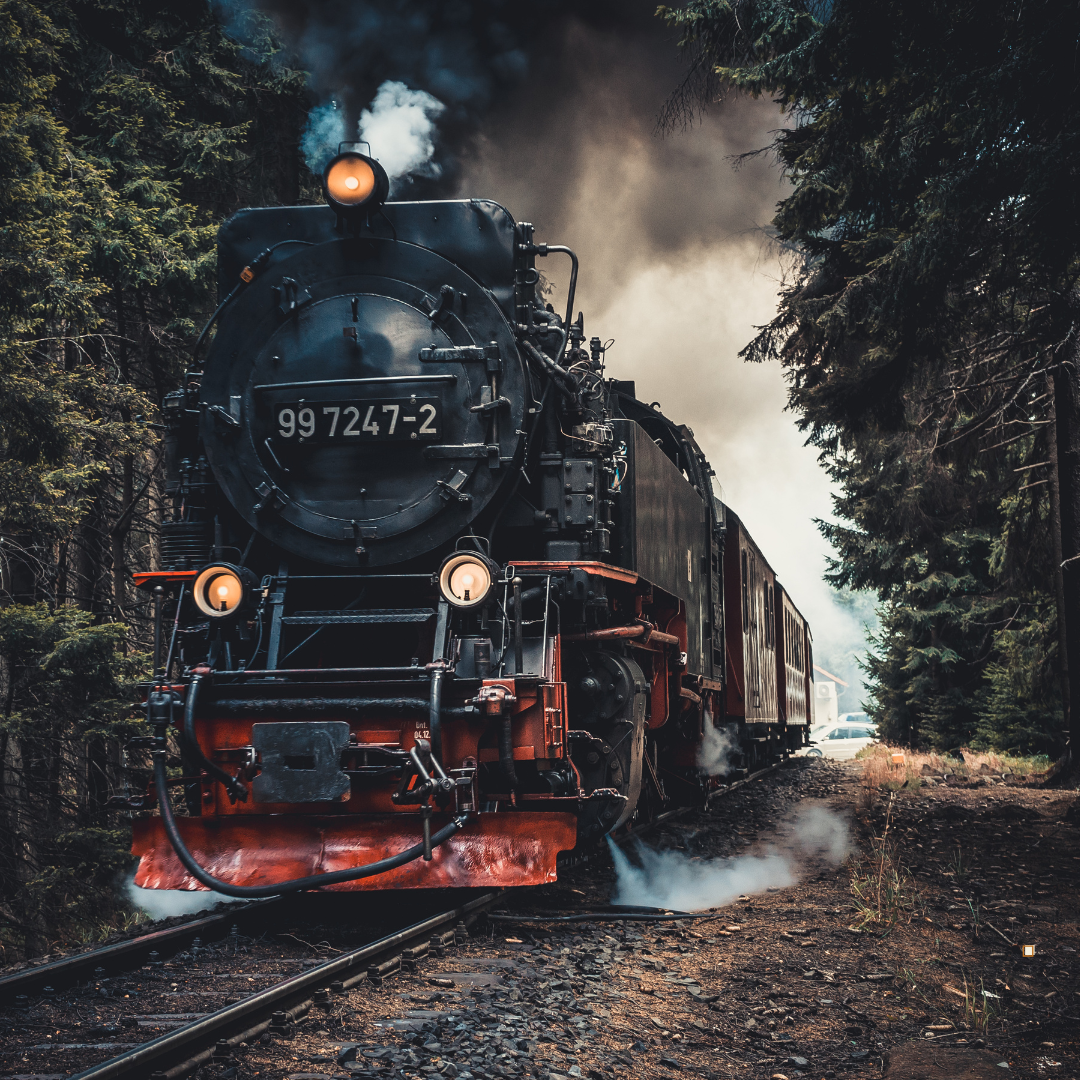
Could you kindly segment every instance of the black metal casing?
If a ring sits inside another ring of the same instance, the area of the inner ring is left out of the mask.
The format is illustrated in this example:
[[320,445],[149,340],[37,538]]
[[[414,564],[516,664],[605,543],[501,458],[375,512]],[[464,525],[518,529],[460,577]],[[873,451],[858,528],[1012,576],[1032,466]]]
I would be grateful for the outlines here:
[[[220,239],[221,279],[224,284],[282,236],[314,246],[280,245],[271,264],[231,304],[207,355],[199,400],[201,439],[210,465],[229,503],[251,527],[288,552],[327,565],[373,567],[399,563],[441,547],[480,516],[505,485],[521,455],[529,378],[509,321],[514,305],[515,224],[497,203],[476,202],[387,204],[383,235],[344,235],[328,207],[300,207],[243,211],[223,226]],[[320,424],[339,422],[335,439],[285,436],[276,418],[305,409]],[[377,441],[359,429],[397,419],[413,422],[412,441]]]

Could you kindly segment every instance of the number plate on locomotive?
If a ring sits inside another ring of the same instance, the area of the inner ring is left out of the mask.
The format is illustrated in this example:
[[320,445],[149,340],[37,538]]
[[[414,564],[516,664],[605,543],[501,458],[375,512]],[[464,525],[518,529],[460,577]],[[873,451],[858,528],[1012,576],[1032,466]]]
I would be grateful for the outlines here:
[[302,401],[296,404],[274,406],[274,432],[276,438],[288,443],[329,442],[354,443],[378,441],[428,441],[441,436],[441,404],[438,398],[403,398],[360,401],[312,402]]

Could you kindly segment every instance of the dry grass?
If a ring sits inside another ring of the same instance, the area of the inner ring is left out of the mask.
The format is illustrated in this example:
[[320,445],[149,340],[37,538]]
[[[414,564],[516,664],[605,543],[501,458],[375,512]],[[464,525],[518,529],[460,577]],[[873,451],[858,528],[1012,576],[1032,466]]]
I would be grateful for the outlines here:
[[856,915],[850,929],[887,934],[900,922],[908,922],[922,905],[912,875],[899,861],[895,847],[890,837],[893,796],[890,792],[883,831],[871,839],[871,856],[865,860],[857,860],[852,863],[850,888]]
[[[911,751],[885,744],[871,744],[858,753],[857,758],[864,762],[863,788],[875,791],[894,791],[904,787],[911,789],[919,787],[925,774],[936,777],[951,776],[966,779],[982,775],[1009,776],[1019,779],[1026,779],[1045,771],[1050,765],[1049,759],[1041,756],[1023,757],[991,752],[979,752],[963,749],[961,759],[932,752]],[[895,765],[892,759],[897,753],[903,756],[902,762]]]

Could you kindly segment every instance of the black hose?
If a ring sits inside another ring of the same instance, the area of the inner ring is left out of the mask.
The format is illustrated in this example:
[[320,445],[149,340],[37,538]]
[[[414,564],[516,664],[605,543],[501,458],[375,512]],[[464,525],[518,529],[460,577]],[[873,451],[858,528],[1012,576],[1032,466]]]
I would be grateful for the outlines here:
[[196,363],[200,349],[209,332],[221,314],[239,292],[246,288],[269,259],[275,250],[287,244],[299,244],[305,246],[314,246],[311,242],[295,239],[280,241],[261,252],[244,270],[248,277],[242,276],[212,314],[199,335],[191,355],[191,366]]
[[557,365],[561,365],[569,340],[569,333],[563,329],[559,316],[541,309],[534,309],[533,314],[535,319],[544,323],[550,331],[557,333],[560,337],[560,344],[555,356],[554,361]]
[[[159,751],[154,754],[154,776],[159,808],[166,834],[181,863],[191,876],[204,885],[225,895],[246,899],[259,899],[356,880],[381,874],[423,857],[426,845],[422,842],[394,856],[360,867],[317,874],[267,886],[236,886],[216,878],[197,864],[181,838],[168,796],[164,753]],[[440,845],[460,830],[467,823],[467,817],[463,815],[452,819],[450,823],[431,836],[430,843],[432,848]]]
[[197,674],[192,676],[185,698],[182,735],[183,746],[188,755],[212,777],[222,783],[230,794],[246,803],[249,793],[245,785],[205,757],[198,742],[194,725],[194,717],[202,676]]
[[556,385],[560,391],[567,399],[580,408],[579,391],[576,381],[564,369],[560,367],[533,344],[525,339],[520,343],[526,352],[541,368]]

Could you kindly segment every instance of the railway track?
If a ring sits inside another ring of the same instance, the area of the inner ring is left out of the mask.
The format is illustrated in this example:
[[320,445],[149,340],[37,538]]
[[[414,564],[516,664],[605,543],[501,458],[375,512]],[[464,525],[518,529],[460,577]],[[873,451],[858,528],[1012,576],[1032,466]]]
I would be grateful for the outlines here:
[[18,971],[0,978],[0,1007],[10,1006],[35,994],[56,992],[101,975],[109,975],[139,967],[151,960],[168,958],[197,940],[212,941],[234,932],[250,933],[274,918],[284,904],[279,898],[242,905],[230,905],[226,910],[123,941]]
[[[453,941],[458,923],[469,923],[490,910],[502,893],[489,892],[469,902],[424,918],[255,992],[206,1014],[175,1014],[176,1022],[191,1017],[191,1022],[143,1043],[125,1047],[121,1054],[70,1075],[71,1080],[119,1080],[138,1077],[156,1080],[180,1080],[208,1062],[229,1062],[242,1044],[289,1033],[296,1021],[318,1004],[327,1005],[336,997],[364,980],[380,981],[404,964],[410,966],[429,952],[438,953]],[[26,1006],[31,997],[50,996],[83,983],[86,989],[107,975],[134,970],[148,964],[161,969],[162,960],[193,946],[240,933],[252,935],[286,922],[298,898],[281,898],[238,906],[116,944],[17,972],[0,980],[0,1006]],[[619,843],[626,843],[687,812],[679,807],[629,832]],[[776,771],[774,764],[722,789],[711,798],[717,799]],[[109,1043],[100,1043],[99,1049],[109,1050]]]
[[193,1022],[71,1076],[71,1080],[178,1080],[210,1061],[231,1059],[240,1045],[257,1040],[265,1031],[288,1036],[297,1019],[306,1014],[317,1002],[345,992],[363,980],[378,981],[398,970],[403,963],[415,963],[430,951],[452,945],[458,924],[467,925],[499,900],[500,892],[493,892],[427,918],[336,957],[199,1018]]

